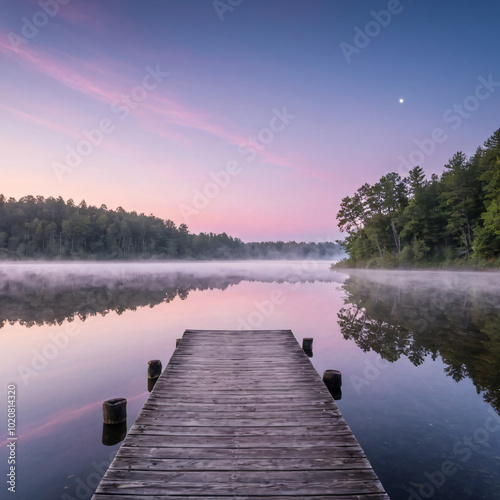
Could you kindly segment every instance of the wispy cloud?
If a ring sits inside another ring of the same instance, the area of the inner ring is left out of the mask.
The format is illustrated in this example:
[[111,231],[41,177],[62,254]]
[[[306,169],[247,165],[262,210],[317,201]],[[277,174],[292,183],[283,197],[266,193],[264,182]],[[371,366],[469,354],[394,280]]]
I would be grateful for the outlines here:
[[[16,52],[6,41],[4,36],[0,36],[0,52],[15,62],[20,64],[30,70],[43,74],[76,91],[92,97],[101,101],[108,102],[117,97],[117,92],[111,87],[103,81],[99,82],[97,73],[101,73],[98,65],[91,64],[87,61],[70,56],[58,51],[58,58],[51,55],[39,49],[34,49],[27,45],[19,47]],[[82,69],[95,74],[93,77],[83,76]]]
[[[5,37],[0,37],[0,53],[30,70],[40,73],[81,94],[110,105],[138,84],[132,75],[137,73],[137,69],[131,66],[125,66],[101,54],[96,54],[90,61],[68,55],[60,51],[47,52],[37,47],[21,46],[16,52],[5,42]],[[167,89],[153,91],[145,101],[129,111],[144,130],[184,145],[191,142],[189,134],[185,134],[178,128],[185,128],[209,134],[235,147],[235,152],[240,145],[248,143],[248,137],[251,133],[237,132],[235,126],[221,125],[217,119],[202,111],[190,108],[169,94]],[[299,172],[325,180],[325,172],[317,169],[302,166],[283,155],[267,149],[256,152],[259,159],[265,163],[295,169]],[[43,125],[51,130],[64,132],[60,126],[42,118],[18,110],[17,114],[38,125]],[[79,19],[80,14],[75,11],[72,15]]]

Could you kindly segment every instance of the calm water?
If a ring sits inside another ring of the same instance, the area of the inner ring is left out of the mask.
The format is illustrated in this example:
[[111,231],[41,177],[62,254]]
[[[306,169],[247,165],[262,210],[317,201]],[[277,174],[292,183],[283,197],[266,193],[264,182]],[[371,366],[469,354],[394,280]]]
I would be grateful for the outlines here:
[[392,499],[500,499],[500,281],[498,273],[429,273],[358,271],[347,275],[330,272],[328,262],[102,264],[0,265],[0,372],[3,383],[1,469],[3,478],[7,472],[7,384],[17,385],[16,495],[10,494],[4,481],[0,497],[26,500],[89,499],[119,445],[103,445],[101,402],[114,397],[127,397],[129,428],[147,397],[147,360],[161,358],[165,367],[184,329],[292,329],[297,339],[314,336],[314,365],[319,373],[331,367],[343,371],[342,399],[337,402]]

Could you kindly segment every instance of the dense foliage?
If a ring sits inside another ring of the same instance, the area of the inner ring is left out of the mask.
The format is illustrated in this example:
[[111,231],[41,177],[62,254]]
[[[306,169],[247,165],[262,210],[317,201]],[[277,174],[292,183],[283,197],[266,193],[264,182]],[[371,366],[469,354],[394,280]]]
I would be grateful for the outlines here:
[[60,197],[26,196],[18,200],[0,195],[0,258],[199,258],[204,259],[269,258],[329,258],[340,252],[338,245],[331,243],[316,243],[276,242],[245,243],[224,233],[220,234],[209,233],[191,234],[185,224],[176,225],[170,220],[163,220],[155,216],[126,211],[120,207],[113,211],[104,206],[88,206],[84,200],[78,206],[70,199],[66,202]]
[[461,152],[456,153],[449,161],[440,177],[435,174],[427,181],[421,167],[415,166],[404,179],[396,173],[385,174],[375,185],[363,184],[354,195],[343,198],[337,217],[340,230],[349,233],[341,243],[349,256],[346,262],[352,265],[364,264],[375,265],[422,265],[432,263],[448,263],[481,259],[497,264],[500,257],[500,128],[469,158]]

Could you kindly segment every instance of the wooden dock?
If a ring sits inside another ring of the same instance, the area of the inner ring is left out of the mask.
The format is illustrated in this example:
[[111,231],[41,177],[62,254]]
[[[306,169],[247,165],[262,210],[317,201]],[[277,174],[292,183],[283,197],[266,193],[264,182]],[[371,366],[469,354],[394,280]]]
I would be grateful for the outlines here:
[[209,331],[187,330],[96,491],[93,500],[115,500],[266,499],[287,500],[304,498],[310,500],[389,499],[366,457],[320,377],[290,331]]

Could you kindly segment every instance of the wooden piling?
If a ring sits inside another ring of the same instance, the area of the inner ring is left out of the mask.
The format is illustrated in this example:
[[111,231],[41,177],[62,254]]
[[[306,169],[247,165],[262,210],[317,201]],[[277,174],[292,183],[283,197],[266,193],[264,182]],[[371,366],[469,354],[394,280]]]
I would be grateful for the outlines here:
[[161,375],[162,369],[162,364],[160,360],[150,360],[148,363],[148,378],[151,379],[156,379]]
[[302,342],[302,347],[305,352],[312,352],[313,342],[313,338],[304,338]]
[[341,389],[342,383],[342,376],[340,371],[336,370],[330,370],[325,370],[323,374],[323,381],[329,390],[336,391]]
[[126,421],[127,414],[126,410],[127,400],[124,398],[116,398],[105,401],[102,408],[103,412],[103,422],[106,424],[120,424]]

